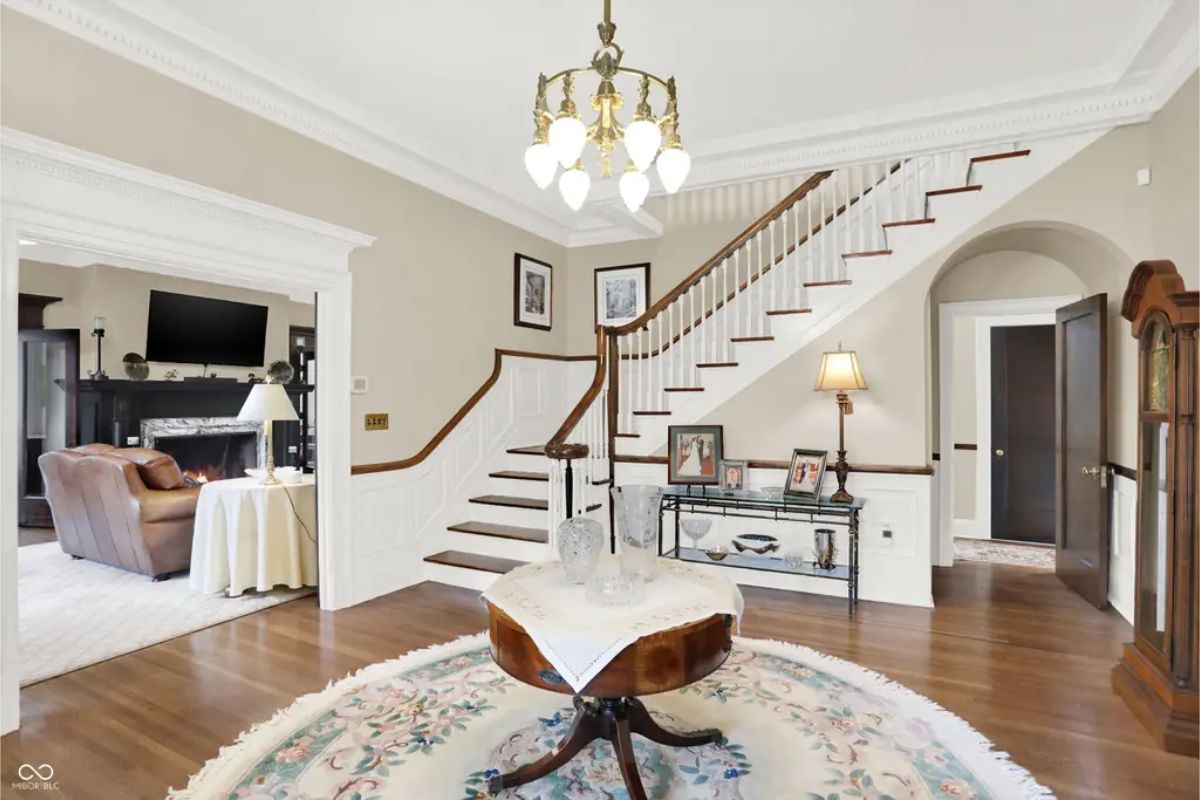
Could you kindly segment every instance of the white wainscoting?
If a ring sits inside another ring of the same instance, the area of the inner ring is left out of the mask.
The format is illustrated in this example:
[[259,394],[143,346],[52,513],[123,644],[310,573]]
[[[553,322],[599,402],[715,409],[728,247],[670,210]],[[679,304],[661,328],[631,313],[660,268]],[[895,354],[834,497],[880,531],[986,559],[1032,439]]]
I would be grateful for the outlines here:
[[1137,481],[1133,480],[1110,471],[1110,495],[1111,499],[1110,516],[1110,551],[1109,602],[1128,622],[1133,623],[1135,590]]
[[[848,491],[867,500],[860,519],[860,599],[927,607],[932,607],[932,567],[934,480],[933,476],[874,473],[852,473],[847,483]],[[750,532],[770,533],[781,538],[781,552],[795,548],[809,561],[812,557],[812,529],[818,525],[713,517],[714,526],[701,546],[730,545],[734,535]],[[752,570],[715,566],[706,569],[720,570],[741,584],[778,588],[845,597],[847,587],[841,582]],[[617,485],[643,483],[663,485],[666,481],[665,465],[620,463],[616,465]],[[748,487],[779,486],[784,481],[784,469],[751,469],[747,483]],[[664,519],[666,546],[673,546],[673,520],[669,514]],[[844,559],[847,546],[843,529],[838,529],[839,560]],[[828,472],[824,492],[836,490],[836,479]],[[890,539],[884,536],[885,529],[892,532]],[[685,546],[690,546],[690,540],[680,539]]]
[[[497,382],[425,461],[408,469],[352,476],[353,529],[357,531],[355,556],[356,603],[426,580],[424,556],[448,548],[446,526],[472,518],[468,497],[483,492],[488,472],[505,467],[507,448],[544,444],[584,392],[594,370],[594,362],[570,362],[505,355]],[[519,468],[531,470],[545,469],[536,457],[524,456]]]

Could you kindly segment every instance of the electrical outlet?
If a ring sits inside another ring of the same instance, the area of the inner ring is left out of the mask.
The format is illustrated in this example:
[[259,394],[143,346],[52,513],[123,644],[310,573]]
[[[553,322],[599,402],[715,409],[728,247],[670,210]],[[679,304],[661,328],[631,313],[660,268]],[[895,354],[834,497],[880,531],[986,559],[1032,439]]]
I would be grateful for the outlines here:
[[372,431],[387,430],[389,426],[389,417],[388,413],[369,413],[365,415],[365,430]]

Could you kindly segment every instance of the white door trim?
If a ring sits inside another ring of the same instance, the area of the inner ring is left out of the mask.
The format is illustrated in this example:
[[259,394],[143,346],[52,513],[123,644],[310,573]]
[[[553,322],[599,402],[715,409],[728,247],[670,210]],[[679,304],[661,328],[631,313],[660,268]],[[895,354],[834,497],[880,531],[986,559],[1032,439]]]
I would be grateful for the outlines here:
[[[954,555],[953,540],[955,532],[953,499],[954,495],[953,404],[951,388],[955,385],[953,362],[953,321],[960,318],[977,318],[975,346],[977,357],[976,384],[977,454],[991,453],[990,374],[990,349],[980,344],[981,330],[985,330],[984,341],[990,341],[990,328],[1003,325],[1023,325],[1053,323],[1055,309],[1081,299],[1080,294],[1042,297],[938,303],[939,334],[938,369],[940,480],[939,491],[939,536],[935,565],[952,567]],[[991,537],[991,484],[982,478],[989,471],[976,468],[976,535],[986,539]],[[981,346],[985,352],[987,361],[978,360]],[[981,376],[986,377],[986,384],[980,385]]]
[[0,201],[0,495],[3,499],[0,542],[0,733],[19,726],[18,580],[16,495],[17,335],[19,240],[23,238],[78,249],[135,264],[148,271],[283,293],[316,292],[320,380],[317,387],[317,426],[322,433],[318,481],[320,604],[329,610],[352,603],[354,551],[350,526],[350,444],[351,279],[348,258],[353,249],[372,245],[374,237],[3,127],[0,131],[0,159],[3,165]]

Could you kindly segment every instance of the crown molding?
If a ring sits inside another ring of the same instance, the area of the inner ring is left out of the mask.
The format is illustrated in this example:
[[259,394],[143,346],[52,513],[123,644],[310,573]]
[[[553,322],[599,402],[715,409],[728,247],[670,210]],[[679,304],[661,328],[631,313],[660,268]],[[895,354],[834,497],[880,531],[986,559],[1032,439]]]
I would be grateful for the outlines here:
[[[955,96],[705,142],[695,146],[688,190],[720,186],[859,162],[959,148],[987,146],[1105,129],[1148,120],[1197,67],[1197,11],[1190,0],[1158,0],[1158,5],[1110,65],[1034,84],[1010,86],[1001,91]],[[633,217],[602,213],[590,216],[599,226],[565,214],[558,218],[461,174],[392,137],[366,115],[185,18],[166,5],[148,0],[97,3],[84,0],[0,0],[4,5],[333,148],[568,248],[661,235],[661,223],[643,212]],[[593,209],[618,199],[614,181],[593,186]]]

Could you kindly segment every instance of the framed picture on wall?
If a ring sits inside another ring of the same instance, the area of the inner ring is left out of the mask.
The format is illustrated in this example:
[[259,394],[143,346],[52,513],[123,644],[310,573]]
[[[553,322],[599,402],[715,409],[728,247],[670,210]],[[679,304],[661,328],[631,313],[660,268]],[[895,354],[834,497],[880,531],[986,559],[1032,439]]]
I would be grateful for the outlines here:
[[644,313],[649,304],[649,285],[650,263],[627,265],[595,269],[595,326],[620,326],[633,321]]
[[719,467],[723,454],[723,428],[719,425],[687,425],[683,426],[669,426],[668,433],[669,454],[668,459],[668,482],[672,484],[716,485],[720,482]]
[[819,498],[828,454],[824,450],[794,449],[784,489],[785,494],[795,497],[814,500]]
[[550,331],[552,327],[552,303],[553,299],[552,266],[548,263],[518,253],[514,255],[514,325]]

